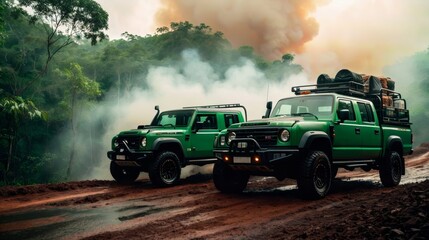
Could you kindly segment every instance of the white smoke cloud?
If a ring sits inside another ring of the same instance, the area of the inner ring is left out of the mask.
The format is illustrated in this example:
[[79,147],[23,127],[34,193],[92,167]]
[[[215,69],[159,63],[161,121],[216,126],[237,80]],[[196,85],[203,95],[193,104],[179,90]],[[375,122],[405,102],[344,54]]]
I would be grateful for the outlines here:
[[124,32],[137,35],[144,36],[147,34],[153,33],[156,28],[154,22],[154,15],[160,6],[159,0],[120,0],[95,0],[109,14],[109,29],[107,32],[110,39],[119,39]]
[[[222,78],[210,64],[201,60],[198,53],[194,50],[187,50],[182,53],[182,62],[175,67],[151,67],[147,75],[143,76],[147,81],[147,89],[136,87],[125,96],[119,99],[113,94],[117,90],[112,90],[112,95],[99,105],[96,111],[91,111],[92,120],[108,119],[106,130],[99,140],[104,148],[96,157],[99,165],[93,172],[89,179],[112,179],[109,170],[110,160],[105,156],[110,147],[111,138],[122,130],[135,129],[138,125],[150,123],[155,113],[153,106],[159,104],[161,111],[180,108],[187,106],[233,103],[240,103],[248,109],[248,119],[259,119],[265,112],[265,103],[267,99],[268,80],[263,73],[258,70],[252,61],[243,58],[239,63],[230,67]],[[308,84],[306,76],[303,72],[302,74],[290,76],[285,76],[282,81],[269,84],[268,100],[278,101],[276,100],[292,95],[290,90],[293,85]],[[79,151],[82,155],[79,159],[86,160],[88,150],[83,143]],[[194,168],[185,168],[181,176],[195,172]],[[207,168],[202,169],[207,172]]]

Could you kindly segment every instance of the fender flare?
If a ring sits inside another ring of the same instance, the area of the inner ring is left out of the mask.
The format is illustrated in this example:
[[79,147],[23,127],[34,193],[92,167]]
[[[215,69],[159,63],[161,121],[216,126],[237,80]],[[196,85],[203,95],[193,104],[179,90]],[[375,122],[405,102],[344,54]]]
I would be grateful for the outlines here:
[[[159,150],[163,144],[177,144],[180,150],[180,152],[181,156],[177,156],[180,158],[184,158],[184,155],[182,143],[177,139],[175,138],[159,138],[154,141],[153,146],[152,148],[155,152]],[[182,160],[183,162],[183,159]]]
[[[393,144],[399,143],[402,148],[403,148],[403,145],[402,140],[399,136],[393,135],[391,136],[389,136],[386,142],[386,148],[385,153],[389,152],[387,151],[393,148]],[[400,149],[400,153],[403,153],[403,149]]]
[[322,131],[309,131],[304,133],[300,140],[298,147],[301,150],[308,150],[311,145],[315,140],[319,139],[323,139],[328,142],[330,147],[330,151],[326,153],[330,158],[331,160],[332,152],[332,143],[330,138],[328,134]]
[[399,136],[393,135],[391,136],[389,136],[386,142],[386,148],[384,151],[384,152],[383,156],[386,157],[388,153],[392,149],[394,144],[399,144],[401,148],[402,149],[396,149],[400,152],[397,152],[400,154],[401,158],[402,175],[406,174],[405,173],[405,162],[403,156],[403,145],[402,140]]

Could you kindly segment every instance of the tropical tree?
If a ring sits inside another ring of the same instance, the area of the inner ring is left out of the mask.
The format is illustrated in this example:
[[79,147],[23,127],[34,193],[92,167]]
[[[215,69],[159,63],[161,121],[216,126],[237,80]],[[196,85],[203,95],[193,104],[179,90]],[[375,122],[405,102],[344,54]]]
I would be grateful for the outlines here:
[[47,73],[49,64],[55,55],[64,48],[69,45],[80,39],[89,39],[93,45],[107,37],[103,31],[108,28],[108,14],[101,7],[98,3],[92,0],[69,0],[65,1],[51,0],[18,0],[20,6],[25,7],[29,7],[33,10],[30,13],[30,23],[41,22],[46,35],[46,58],[38,77],[36,77],[20,91],[24,91],[41,77]]
[[69,91],[66,92],[65,101],[61,104],[69,109],[69,114],[70,128],[72,136],[72,142],[71,144],[69,161],[67,169],[67,179],[71,178],[70,177],[72,168],[74,161],[76,149],[77,127],[77,121],[79,109],[85,101],[91,100],[101,95],[101,91],[98,82],[92,80],[85,75],[82,68],[79,64],[75,63],[70,63],[69,67],[61,71],[57,69],[56,71],[59,76],[65,79],[65,84],[69,87]]
[[[2,170],[3,178],[4,182],[7,182],[7,176],[10,170],[14,160],[16,160],[15,155],[15,151],[16,145],[19,139],[19,135],[20,127],[23,122],[37,118],[41,118],[46,119],[46,115],[39,111],[32,101],[21,97],[11,96],[2,96],[0,99],[0,118],[2,119],[2,123],[0,125],[0,138],[7,140],[7,157],[6,161],[3,166]],[[16,166],[18,163],[15,163]]]
[[0,1],[0,44],[4,39],[5,35],[4,30],[4,16],[3,16],[6,6],[6,2],[4,1]]

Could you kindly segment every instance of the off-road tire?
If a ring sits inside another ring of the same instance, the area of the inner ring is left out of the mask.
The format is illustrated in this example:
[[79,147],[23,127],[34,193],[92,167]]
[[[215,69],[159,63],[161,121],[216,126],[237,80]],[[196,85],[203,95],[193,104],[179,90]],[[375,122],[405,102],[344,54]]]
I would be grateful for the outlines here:
[[300,174],[297,180],[298,188],[300,193],[303,198],[308,199],[320,199],[327,195],[327,194],[330,189],[332,181],[332,173],[330,161],[326,154],[322,151],[310,151],[303,161],[300,166],[299,172]]
[[172,186],[178,183],[180,179],[181,171],[181,167],[179,159],[175,153],[169,151],[165,151],[158,154],[154,162],[150,165],[149,170],[149,177],[152,183],[157,186],[161,187]]
[[380,179],[382,183],[385,187],[391,187],[396,186],[400,183],[401,179],[402,171],[402,158],[398,152],[394,151],[390,151],[385,157],[382,161],[380,167],[379,171]]
[[113,161],[111,161],[110,166],[110,171],[112,176],[116,181],[117,182],[121,184],[130,184],[134,182],[138,177],[140,173],[140,169],[133,167],[123,167],[118,165]]
[[249,175],[241,172],[235,171],[228,166],[224,163],[220,161],[217,161],[214,166],[213,171],[213,179],[215,187],[222,193],[239,193],[243,191],[246,187],[249,179]]

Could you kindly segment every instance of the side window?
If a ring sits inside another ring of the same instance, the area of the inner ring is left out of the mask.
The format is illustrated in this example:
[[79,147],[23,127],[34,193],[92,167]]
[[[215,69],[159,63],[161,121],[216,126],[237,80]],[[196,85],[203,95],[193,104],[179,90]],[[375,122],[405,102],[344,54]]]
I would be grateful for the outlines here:
[[340,100],[339,102],[338,111],[340,111],[344,109],[348,109],[349,111],[349,119],[347,120],[352,120],[352,121],[356,120],[355,114],[353,108],[352,102],[348,100]]
[[197,115],[196,120],[196,124],[197,122],[200,126],[200,129],[218,129],[217,125],[216,116],[215,114],[200,114],[202,115]]
[[236,114],[225,114],[224,117],[225,122],[225,126],[228,127],[232,124],[237,123],[239,122],[238,115]]
[[359,111],[363,122],[370,122],[369,119],[369,117],[367,111],[366,104],[362,103],[359,102],[358,105]]
[[370,104],[365,104],[366,106],[368,117],[368,122],[375,122],[374,118],[373,111]]

